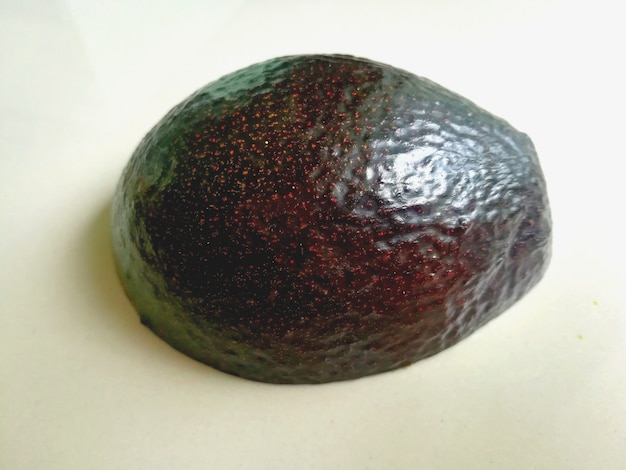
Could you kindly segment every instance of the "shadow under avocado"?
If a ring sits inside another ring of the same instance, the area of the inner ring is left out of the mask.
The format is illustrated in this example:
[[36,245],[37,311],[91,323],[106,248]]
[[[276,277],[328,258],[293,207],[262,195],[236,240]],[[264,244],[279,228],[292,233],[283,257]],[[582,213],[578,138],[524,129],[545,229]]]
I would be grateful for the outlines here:
[[119,280],[116,271],[111,242],[111,200],[99,210],[87,228],[84,239],[84,255],[88,268],[89,283],[93,288],[93,293],[102,307],[107,311],[119,317],[136,316]]

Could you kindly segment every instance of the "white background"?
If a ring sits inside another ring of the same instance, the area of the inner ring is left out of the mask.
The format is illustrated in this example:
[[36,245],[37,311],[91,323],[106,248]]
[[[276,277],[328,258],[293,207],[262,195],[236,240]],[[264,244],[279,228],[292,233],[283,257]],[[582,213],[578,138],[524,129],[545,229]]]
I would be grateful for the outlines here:
[[[0,0],[0,468],[13,470],[124,469],[622,469],[626,468],[626,295],[624,220],[625,129],[626,117],[623,10],[609,1],[339,1],[73,1]],[[199,87],[228,72],[279,55],[316,52],[347,53],[386,62],[427,77],[471,99],[532,136],[548,181],[554,221],[554,254],[547,276],[529,295],[502,316],[454,348],[403,370],[355,381],[318,386],[275,386],[242,380],[201,365],[172,350],[139,323],[115,276],[109,244],[108,208],[117,179],[138,141],[168,109]]]

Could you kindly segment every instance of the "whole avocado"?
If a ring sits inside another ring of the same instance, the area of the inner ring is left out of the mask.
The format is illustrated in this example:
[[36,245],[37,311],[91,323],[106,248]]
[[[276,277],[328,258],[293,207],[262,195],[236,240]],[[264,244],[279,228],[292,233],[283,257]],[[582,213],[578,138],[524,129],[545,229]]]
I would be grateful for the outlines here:
[[550,262],[551,220],[545,181],[532,143],[526,135],[467,100],[430,81],[394,67],[364,59],[338,55],[303,55],[278,58],[244,68],[205,86],[170,111],[142,140],[124,171],[115,193],[112,210],[112,240],[120,280],[143,323],[176,349],[201,362],[244,378],[273,383],[320,383],[357,378],[405,366],[450,347],[507,309],[539,281]]

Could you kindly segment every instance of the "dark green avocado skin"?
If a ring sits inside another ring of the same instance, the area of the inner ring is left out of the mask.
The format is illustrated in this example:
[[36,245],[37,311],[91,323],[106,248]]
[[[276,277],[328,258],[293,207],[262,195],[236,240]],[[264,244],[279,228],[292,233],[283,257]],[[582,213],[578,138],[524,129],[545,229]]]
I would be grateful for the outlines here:
[[426,79],[383,64],[347,56],[304,55],[279,58],[245,68],[205,86],[170,111],[142,140],[124,171],[114,196],[112,220],[113,246],[120,279],[142,322],[176,349],[201,362],[244,378],[273,383],[320,383],[357,378],[403,367],[450,347],[507,309],[538,282],[548,266],[551,246],[551,220],[545,182],[532,142],[526,135],[467,100]]

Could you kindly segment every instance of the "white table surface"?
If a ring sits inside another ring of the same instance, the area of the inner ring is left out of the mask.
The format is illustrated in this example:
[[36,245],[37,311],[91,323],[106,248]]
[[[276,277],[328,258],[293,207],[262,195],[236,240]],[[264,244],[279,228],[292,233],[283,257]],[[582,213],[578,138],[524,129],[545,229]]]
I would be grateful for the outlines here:
[[[0,0],[0,393],[0,468],[9,470],[130,469],[626,469],[626,309],[624,175],[626,117],[623,8],[610,1],[339,1],[73,1]],[[113,269],[108,232],[108,208],[117,179],[138,141],[167,110],[194,90],[228,72],[274,56],[308,52],[348,53],[390,63],[427,77],[467,97],[532,136],[548,181],[554,221],[554,254],[548,274],[531,293],[502,316],[454,348],[402,370],[355,381],[316,386],[276,386],[247,381],[218,372],[178,354],[141,325],[121,289]]]

